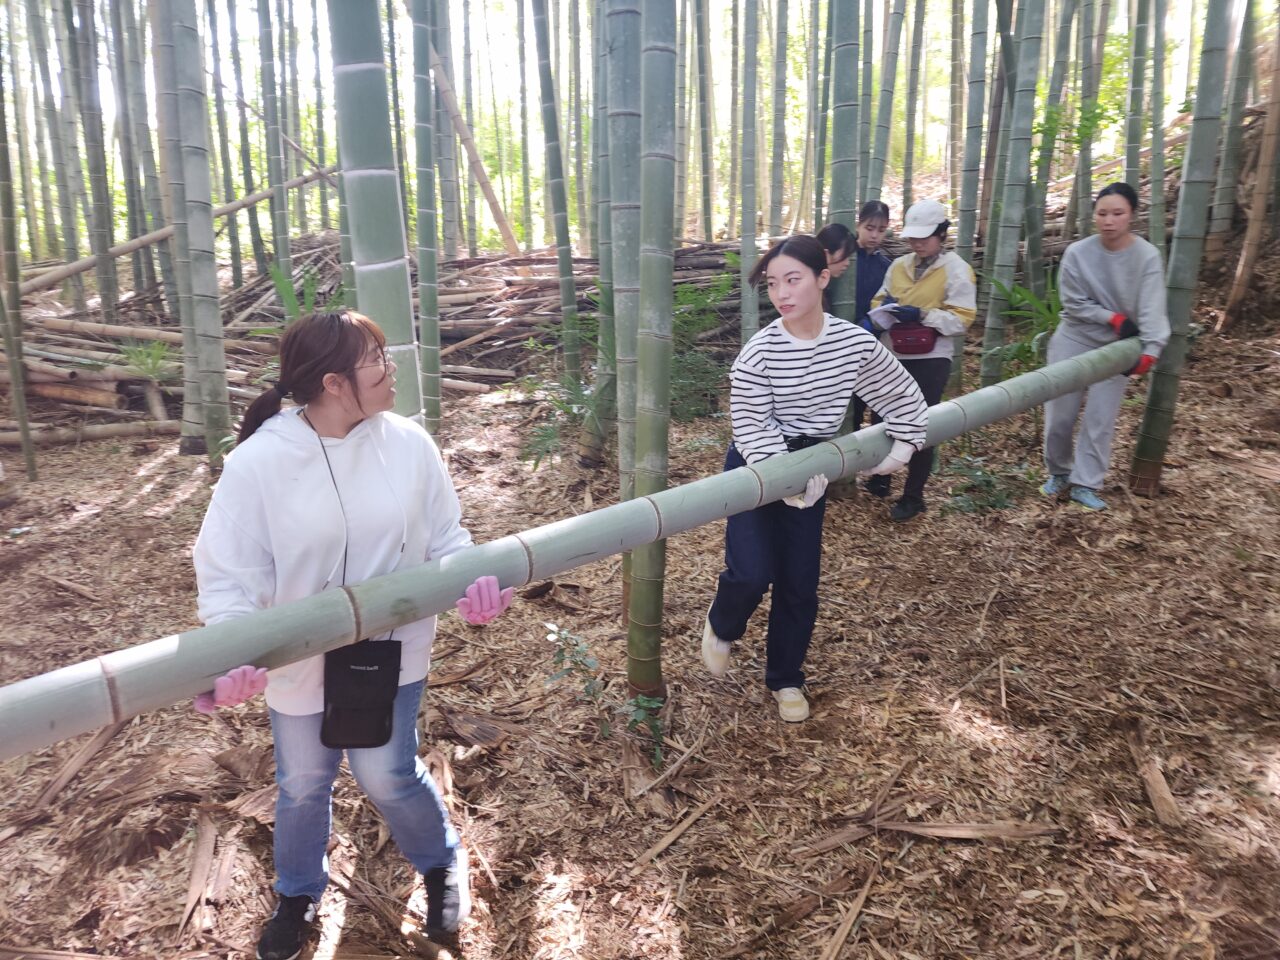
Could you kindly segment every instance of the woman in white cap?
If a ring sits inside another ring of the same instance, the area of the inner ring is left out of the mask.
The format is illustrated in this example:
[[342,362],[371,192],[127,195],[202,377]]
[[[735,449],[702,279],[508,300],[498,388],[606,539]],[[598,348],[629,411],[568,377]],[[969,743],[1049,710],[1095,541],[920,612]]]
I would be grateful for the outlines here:
[[[964,334],[976,318],[976,290],[973,271],[956,252],[942,250],[950,224],[944,206],[936,200],[921,200],[908,209],[901,235],[913,250],[894,261],[873,301],[872,322],[882,332],[879,337],[917,382],[928,405],[939,403],[950,374],[954,351],[952,337]],[[932,465],[932,449],[926,448],[915,453],[910,460],[903,494],[889,514],[896,523],[908,521],[926,510],[923,493]],[[866,482],[866,490],[879,498],[888,498],[891,482],[889,476],[875,476]]]

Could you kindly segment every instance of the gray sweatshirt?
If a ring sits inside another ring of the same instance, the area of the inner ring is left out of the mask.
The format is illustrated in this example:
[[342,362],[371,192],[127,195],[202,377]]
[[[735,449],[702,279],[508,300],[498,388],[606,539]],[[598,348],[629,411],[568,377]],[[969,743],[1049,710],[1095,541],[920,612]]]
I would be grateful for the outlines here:
[[1137,236],[1125,250],[1108,252],[1096,234],[1069,245],[1063,257],[1058,276],[1059,291],[1063,308],[1059,330],[1062,335],[1091,348],[1114,342],[1117,336],[1110,325],[1110,318],[1118,312],[1137,323],[1144,353],[1158,358],[1170,336],[1163,265],[1157,249],[1145,239]]

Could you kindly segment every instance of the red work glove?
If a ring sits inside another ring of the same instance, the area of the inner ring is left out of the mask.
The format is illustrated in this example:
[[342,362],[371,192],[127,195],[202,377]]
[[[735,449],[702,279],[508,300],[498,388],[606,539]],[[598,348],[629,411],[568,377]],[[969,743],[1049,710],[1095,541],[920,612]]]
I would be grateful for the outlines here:
[[499,589],[498,579],[494,576],[482,576],[466,589],[466,595],[457,601],[457,610],[468,623],[475,625],[485,624],[499,615],[509,607],[513,598],[514,588]]
[[1135,378],[1143,376],[1155,365],[1156,358],[1147,354],[1142,354],[1136,365],[1128,371],[1128,375]]
[[244,665],[233,670],[216,680],[213,691],[200,694],[194,699],[193,708],[198,712],[209,714],[213,713],[220,707],[236,706],[264,691],[267,685],[267,669]]
[[1135,337],[1139,335],[1139,329],[1135,322],[1121,313],[1114,313],[1109,320],[1110,325],[1120,339]]

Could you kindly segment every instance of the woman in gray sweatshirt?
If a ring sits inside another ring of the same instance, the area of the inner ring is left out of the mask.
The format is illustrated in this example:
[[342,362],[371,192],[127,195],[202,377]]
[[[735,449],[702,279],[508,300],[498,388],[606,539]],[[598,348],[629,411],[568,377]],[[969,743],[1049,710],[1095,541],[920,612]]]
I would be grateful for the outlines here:
[[[1099,494],[1109,462],[1115,424],[1128,377],[1139,378],[1151,369],[1170,337],[1162,256],[1151,243],[1131,232],[1130,225],[1139,201],[1135,190],[1121,181],[1101,189],[1094,202],[1094,218],[1098,233],[1068,246],[1057,275],[1062,307],[1059,324],[1050,341],[1046,358],[1050,364],[1127,337],[1140,337],[1144,354],[1131,370],[1045,404],[1044,456],[1049,478],[1041,488],[1043,495],[1056,496],[1069,490],[1071,500],[1091,510],[1107,509]],[[1083,404],[1083,416],[1074,447],[1071,438]]]

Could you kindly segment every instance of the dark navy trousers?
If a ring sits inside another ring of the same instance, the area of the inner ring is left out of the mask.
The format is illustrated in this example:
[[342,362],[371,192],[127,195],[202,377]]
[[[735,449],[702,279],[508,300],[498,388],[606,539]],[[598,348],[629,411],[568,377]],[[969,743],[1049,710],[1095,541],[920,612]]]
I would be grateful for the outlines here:
[[[743,637],[749,620],[766,592],[773,589],[767,636],[766,686],[773,690],[803,685],[803,667],[817,614],[822,532],[826,496],[808,509],[797,509],[778,501],[727,518],[724,571],[720,574],[716,595],[708,616],[714,633],[722,640],[733,642]],[[744,460],[732,444],[726,456],[725,471],[744,466]]]

